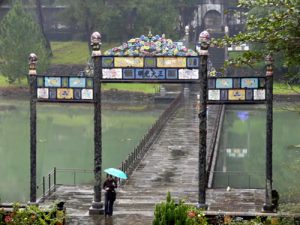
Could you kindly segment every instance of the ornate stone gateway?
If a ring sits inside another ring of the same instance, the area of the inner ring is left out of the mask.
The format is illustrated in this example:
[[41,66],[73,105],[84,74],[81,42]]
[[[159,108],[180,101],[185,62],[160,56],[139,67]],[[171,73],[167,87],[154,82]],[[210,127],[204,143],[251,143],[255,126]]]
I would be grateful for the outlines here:
[[[198,166],[199,172],[198,207],[206,207],[206,195],[207,177],[206,164],[207,104],[240,103],[265,103],[268,98],[268,105],[272,100],[272,92],[266,90],[266,83],[271,89],[272,79],[272,67],[270,63],[268,78],[262,77],[207,77],[207,66],[208,50],[210,42],[210,34],[204,30],[200,35],[196,52],[161,36],[153,36],[150,31],[148,37],[144,36],[130,40],[119,47],[113,48],[101,55],[101,34],[95,31],[91,37],[91,41],[93,64],[93,69],[90,75],[86,74],[82,76],[47,76],[37,75],[36,70],[37,56],[32,53],[29,58],[29,71],[31,96],[30,105],[30,160],[31,164],[30,175],[30,202],[36,203],[36,102],[89,103],[94,105],[94,175],[95,179],[94,188],[94,200],[90,209],[90,213],[103,213],[103,204],[101,200],[102,143],[101,110],[101,84],[114,82],[127,83],[196,83],[200,84],[199,139],[199,161]],[[270,153],[272,146],[267,145],[267,194],[272,186],[272,159]],[[266,195],[266,205],[270,205],[271,195]],[[272,137],[272,133],[268,133],[267,138]],[[272,117],[268,117],[269,123]],[[270,132],[269,126],[266,132]]]

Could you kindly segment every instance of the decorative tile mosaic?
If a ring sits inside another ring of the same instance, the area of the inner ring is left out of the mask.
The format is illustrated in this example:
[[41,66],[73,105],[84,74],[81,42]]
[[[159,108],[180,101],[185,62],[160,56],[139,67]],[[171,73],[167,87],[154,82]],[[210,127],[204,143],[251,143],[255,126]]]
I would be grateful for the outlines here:
[[199,79],[199,70],[197,69],[179,69],[179,79]]
[[157,57],[157,67],[162,68],[185,68],[187,66],[186,63],[186,58],[184,57]]
[[57,99],[73,99],[73,89],[69,88],[58,88],[57,91]]
[[122,69],[103,69],[102,72],[102,78],[105,79],[122,79]]
[[61,77],[45,77],[45,87],[61,87]]
[[80,88],[84,88],[86,85],[86,79],[84,78],[71,77],[69,80],[69,87]]
[[233,79],[231,78],[217,78],[216,81],[216,88],[232,88],[233,86]]
[[245,100],[245,90],[243,89],[236,89],[232,90],[228,90],[228,100]]
[[258,78],[242,78],[241,81],[241,88],[258,88]]
[[114,67],[143,67],[144,65],[143,60],[144,62],[144,58],[142,57],[115,57],[114,60]]

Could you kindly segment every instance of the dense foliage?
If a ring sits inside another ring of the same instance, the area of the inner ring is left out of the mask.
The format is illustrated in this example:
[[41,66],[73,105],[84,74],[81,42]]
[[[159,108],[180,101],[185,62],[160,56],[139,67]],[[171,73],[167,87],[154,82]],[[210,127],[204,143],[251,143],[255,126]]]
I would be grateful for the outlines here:
[[48,64],[49,60],[49,56],[48,52],[45,47],[45,43],[39,27],[31,16],[24,9],[20,1],[16,1],[12,8],[0,22],[0,73],[7,77],[10,84],[16,81],[19,81],[27,75],[28,71],[28,57],[31,52],[38,54],[39,64],[38,68],[44,71]]
[[89,39],[91,33],[96,30],[101,32],[106,41],[123,41],[133,37],[139,36],[142,34],[147,34],[151,28],[153,34],[165,34],[172,39],[178,39],[183,34],[184,26],[190,24],[194,16],[194,11],[196,7],[196,0],[129,0],[109,0],[65,0],[65,4],[69,6],[68,12],[63,14],[62,17],[71,27],[75,26],[78,31],[84,33],[86,39]]
[[46,224],[53,225],[63,225],[64,223],[64,211],[60,210],[58,210],[56,206],[53,207],[46,211],[42,210],[35,206],[29,206],[25,208],[20,208],[18,204],[15,204],[12,211],[10,212],[4,211],[4,209],[0,209],[0,225],[48,225]]
[[213,41],[213,43],[220,46],[236,44],[249,43],[251,44],[251,51],[243,53],[241,56],[233,58],[228,61],[229,64],[252,64],[262,60],[264,56],[273,52],[277,62],[277,66],[283,66],[286,73],[292,75],[300,77],[300,69],[299,71],[300,60],[300,0],[239,0],[239,6],[247,10],[246,30],[232,37],[226,37],[222,40]]

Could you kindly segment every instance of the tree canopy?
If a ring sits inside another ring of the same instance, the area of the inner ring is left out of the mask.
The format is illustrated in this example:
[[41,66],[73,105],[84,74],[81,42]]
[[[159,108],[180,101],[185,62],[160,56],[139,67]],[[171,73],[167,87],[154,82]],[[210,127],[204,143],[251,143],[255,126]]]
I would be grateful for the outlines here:
[[189,25],[194,17],[194,11],[196,7],[196,0],[120,0],[64,0],[68,6],[68,12],[64,13],[63,17],[70,26],[76,26],[76,29],[85,33],[87,39],[93,31],[97,30],[101,32],[104,38],[110,41],[124,41],[135,36],[139,36],[142,34],[147,34],[151,28],[153,34],[159,34],[166,33],[171,38],[180,38],[180,31],[183,35],[184,26]]
[[31,16],[24,9],[20,1],[16,1],[12,8],[5,16],[0,23],[0,73],[7,77],[10,84],[16,81],[19,81],[27,75],[28,71],[28,57],[31,52],[35,52],[38,56],[39,62],[39,69],[45,70],[49,63],[49,55],[47,50],[45,47],[45,41],[42,36],[40,28]]
[[300,4],[299,0],[240,0],[238,7],[242,7],[248,10],[247,15],[247,19],[245,31],[238,34],[232,37],[227,36],[221,40],[214,40],[213,44],[221,46],[236,44],[248,43],[252,45],[251,51],[245,52],[242,56],[231,59],[227,63],[251,64],[263,59],[266,54],[273,53],[279,60],[282,65],[290,75],[300,77],[299,67],[300,63]]

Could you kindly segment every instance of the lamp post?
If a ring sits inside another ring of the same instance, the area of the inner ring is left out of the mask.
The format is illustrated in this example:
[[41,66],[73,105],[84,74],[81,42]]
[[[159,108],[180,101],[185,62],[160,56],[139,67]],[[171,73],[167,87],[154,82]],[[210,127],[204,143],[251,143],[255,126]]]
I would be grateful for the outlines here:
[[101,202],[101,195],[102,185],[101,181],[102,163],[102,135],[101,112],[101,83],[102,73],[101,50],[101,34],[98,32],[94,32],[91,36],[92,55],[94,67],[94,78],[93,76],[94,84],[93,92],[94,98],[94,175],[95,179],[94,190],[94,198],[91,206],[89,210],[89,214],[104,214],[103,207],[103,202]]
[[271,55],[270,54],[265,57],[266,71],[266,102],[267,106],[266,115],[266,178],[265,203],[263,207],[263,211],[266,212],[273,212],[274,208],[274,206],[272,203],[272,152],[273,122],[273,59]]
[[206,31],[200,32],[199,39],[200,49],[198,49],[200,63],[199,64],[199,69],[200,91],[200,97],[199,126],[199,157],[198,168],[199,172],[198,195],[198,207],[206,209],[207,208],[206,201],[206,187],[207,183],[206,162],[206,151],[207,145],[206,147],[207,129],[207,68],[208,50],[210,43],[210,34]]
[[38,60],[36,55],[35,53],[31,53],[28,58],[29,72],[28,71],[30,86],[30,204],[36,204],[36,96],[36,73],[37,75],[36,69],[36,65]]

